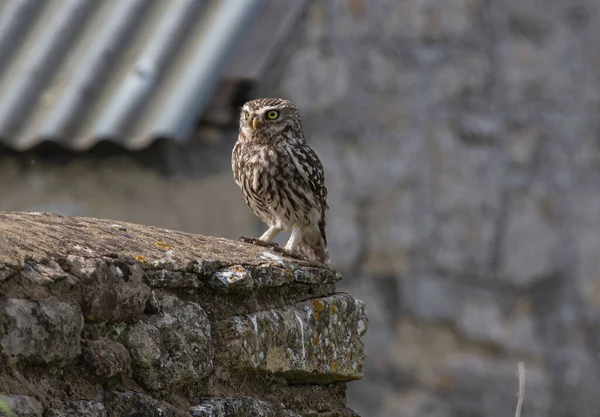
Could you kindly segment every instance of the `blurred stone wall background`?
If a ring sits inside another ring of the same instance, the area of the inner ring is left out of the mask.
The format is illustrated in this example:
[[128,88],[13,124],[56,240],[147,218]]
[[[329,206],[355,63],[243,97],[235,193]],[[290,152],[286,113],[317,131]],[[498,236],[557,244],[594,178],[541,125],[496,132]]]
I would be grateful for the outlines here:
[[600,3],[592,0],[504,0],[401,0],[361,1],[316,1],[310,9],[304,29],[282,66],[272,93],[294,98],[301,110],[312,140],[324,162],[331,191],[330,235],[333,258],[345,270],[345,289],[367,302],[371,324],[368,336],[367,378],[349,387],[350,404],[364,416],[484,416],[488,417],[514,415],[517,388],[516,363],[522,359],[527,367],[525,416],[597,416],[600,412],[600,164],[600,36]]
[[[524,361],[527,369],[524,416],[598,416],[600,405],[600,121],[600,3],[595,0],[314,0],[305,19],[276,66],[254,95],[284,96],[296,102],[302,114],[307,135],[324,163],[330,195],[329,230],[332,264],[345,274],[340,287],[366,302],[370,319],[365,380],[349,384],[349,405],[366,417],[514,416],[517,387],[517,361]],[[179,145],[167,144],[144,159],[125,154],[88,158],[64,157],[52,162],[33,154],[6,155],[0,158],[1,209],[47,210],[67,214],[106,217],[228,237],[261,233],[263,228],[245,206],[230,174],[229,157],[237,133],[203,133],[216,139]]]

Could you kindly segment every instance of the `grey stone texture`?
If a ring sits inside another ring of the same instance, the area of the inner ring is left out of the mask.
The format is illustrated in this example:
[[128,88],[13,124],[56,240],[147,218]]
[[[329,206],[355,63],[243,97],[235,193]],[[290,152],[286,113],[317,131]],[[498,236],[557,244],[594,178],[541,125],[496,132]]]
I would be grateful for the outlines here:
[[198,384],[210,374],[213,369],[213,351],[211,333],[211,325],[205,312],[197,303],[183,301],[165,294],[159,302],[160,311],[147,317],[142,317],[140,321],[127,329],[124,337],[126,345],[131,353],[135,377],[146,387],[150,390],[163,390],[181,385]]
[[[496,417],[514,415],[517,363],[524,360],[527,371],[523,416],[596,417],[600,408],[600,198],[600,41],[600,3],[596,0],[313,0],[289,41],[254,96],[284,96],[299,106],[308,140],[323,161],[329,193],[328,236],[332,265],[345,276],[337,286],[365,302],[369,312],[364,379],[348,383],[349,406],[364,416],[383,417]],[[157,144],[142,153],[95,153],[57,158],[40,153],[0,154],[1,209],[45,211],[121,220],[229,238],[260,235],[265,229],[246,207],[230,172],[230,154],[238,132],[205,128],[187,144]],[[329,279],[296,267],[293,283],[261,287],[259,274],[240,259],[222,265],[200,247],[193,262],[175,265],[167,256],[145,273],[144,283],[152,288],[144,314],[160,311],[159,296],[163,291],[195,291],[199,306],[208,301],[199,289],[209,287],[213,318],[223,321],[267,308],[282,311],[308,299],[330,297],[335,276],[326,269]],[[27,269],[24,289],[37,295],[51,285],[70,292],[78,278],[49,262]],[[119,333],[119,323],[95,327],[86,330],[101,337]],[[17,272],[0,264],[0,285],[9,288]],[[263,259],[264,263],[289,269],[278,260]],[[277,283],[292,280],[285,273],[277,275]],[[240,392],[222,392],[224,398],[240,397]],[[56,281],[45,283],[44,273]]]
[[14,415],[25,417],[42,417],[43,409],[42,405],[37,401],[35,397],[24,395],[0,395],[0,402],[4,403],[4,408],[8,408]]
[[249,397],[234,397],[232,398],[219,398],[207,399],[198,405],[191,408],[190,410],[192,417],[286,417],[301,417],[300,415],[289,410],[282,409],[273,405],[257,399]]
[[57,409],[50,408],[44,412],[44,417],[107,417],[107,412],[103,403],[92,401],[79,400],[81,401],[72,401]]
[[[95,417],[148,417],[211,416],[218,417],[283,416],[291,417],[348,415],[344,383],[362,377],[365,354],[362,340],[368,325],[364,303],[347,294],[335,292],[334,282],[341,280],[341,274],[321,264],[281,256],[266,248],[230,240],[107,220],[70,217],[39,213],[0,212],[0,266],[8,273],[0,285],[0,405],[17,416],[54,417],[84,416]],[[264,352],[266,363],[252,361]],[[259,327],[255,333],[246,324],[255,322]]]
[[351,407],[363,415],[385,417],[514,415],[517,363],[524,360],[527,370],[524,416],[597,416],[600,409],[599,276],[600,260],[600,142],[598,138],[600,98],[600,43],[596,34],[600,19],[600,3],[590,0],[551,2],[538,1],[429,0],[333,1],[312,1],[301,28],[257,95],[282,96],[297,102],[309,140],[323,161],[330,192],[329,245],[333,263],[350,277],[339,284],[369,306],[370,331],[365,338],[367,353],[365,378],[348,386]]
[[14,298],[0,298],[0,346],[3,354],[24,359],[48,363],[55,362],[67,362],[75,359],[80,352],[80,335],[83,325],[83,320],[79,306],[74,306],[51,297],[43,299],[33,300]]
[[233,317],[225,322],[221,322],[217,331],[223,335],[224,344],[218,351],[217,355],[222,363],[229,363],[232,368],[270,373],[280,376],[292,383],[309,382],[327,385],[335,381],[349,381],[363,377],[364,348],[360,339],[365,334],[368,322],[363,303],[345,294],[338,294],[330,297],[317,298],[288,307]]
[[88,365],[90,370],[93,375],[97,376],[100,380],[109,379],[114,377],[131,376],[131,357],[129,351],[120,343],[109,338],[102,338],[95,340],[86,340],[82,349],[83,359]]
[[134,320],[142,314],[150,294],[150,288],[142,281],[143,273],[142,268],[135,263],[117,262],[109,263],[102,259],[91,259],[81,256],[69,255],[67,259],[69,272],[79,278],[82,289],[82,307],[84,315],[88,321],[113,322],[130,321]]

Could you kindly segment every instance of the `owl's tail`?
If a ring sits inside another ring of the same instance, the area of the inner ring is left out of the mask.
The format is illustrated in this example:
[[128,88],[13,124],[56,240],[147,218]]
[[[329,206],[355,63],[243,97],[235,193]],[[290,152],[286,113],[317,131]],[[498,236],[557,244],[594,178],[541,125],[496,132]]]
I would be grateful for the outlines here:
[[303,256],[312,261],[317,261],[327,265],[329,265],[330,260],[328,252],[325,238],[319,229],[312,229],[305,232],[298,244],[298,250]]

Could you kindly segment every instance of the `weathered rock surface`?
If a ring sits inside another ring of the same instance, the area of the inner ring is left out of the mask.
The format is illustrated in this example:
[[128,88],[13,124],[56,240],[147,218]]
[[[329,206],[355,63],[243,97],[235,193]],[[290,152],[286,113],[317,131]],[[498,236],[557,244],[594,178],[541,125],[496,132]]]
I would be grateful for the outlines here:
[[107,417],[107,412],[103,403],[92,401],[73,401],[66,404],[61,409],[49,409],[44,412],[44,417]]
[[[287,97],[299,107],[307,140],[322,160],[328,189],[328,246],[334,266],[345,274],[337,288],[365,301],[369,308],[369,331],[363,339],[368,350],[364,379],[348,384],[348,403],[366,417],[502,417],[514,415],[517,361],[524,360],[528,371],[523,417],[598,417],[600,408],[600,127],[600,0],[337,0],[311,0],[304,19],[293,28],[294,34],[253,95]],[[0,151],[0,209],[26,209],[130,221],[233,238],[260,235],[264,227],[246,206],[229,168],[236,129],[220,131],[211,125],[187,143],[155,143],[143,152],[112,151],[108,156],[103,147],[86,154]],[[213,308],[207,312],[211,320],[223,320],[267,308],[280,308],[322,296],[332,290],[316,285],[301,287],[293,285],[206,295]],[[182,292],[202,286],[190,273],[207,277],[223,267],[206,251],[186,269],[151,284],[148,269],[144,282],[162,290]],[[0,265],[0,282],[16,274]],[[75,276],[66,276],[56,283],[66,290]],[[119,332],[118,322],[106,332]],[[159,311],[151,298],[148,306]]]
[[23,395],[0,395],[0,399],[15,415],[26,417],[42,417],[43,408],[37,399],[31,396]]
[[83,325],[83,320],[79,307],[71,305],[50,297],[37,300],[31,300],[15,298],[0,298],[0,344],[3,354],[17,358],[40,360],[44,362],[66,362],[75,358],[80,352],[80,335]]
[[67,257],[68,271],[79,278],[82,291],[82,309],[87,321],[114,322],[133,321],[142,314],[150,294],[150,288],[141,280],[144,274],[140,265],[130,262],[108,262],[103,259],[92,259],[71,255]]
[[277,407],[263,401],[248,397],[235,397],[231,398],[223,398],[207,399],[191,409],[190,412],[193,417],[286,417],[301,417],[297,413]]
[[167,403],[156,399],[148,395],[135,392],[113,392],[108,394],[106,399],[109,416],[120,416],[135,417],[139,416],[158,417],[180,417],[189,416],[189,413],[178,409]]
[[96,340],[86,340],[82,349],[83,359],[88,365],[93,374],[102,379],[109,379],[113,377],[120,377],[126,375],[130,375],[131,371],[131,357],[129,351],[120,343],[108,338],[101,338]]
[[364,304],[345,293],[336,293],[334,285],[341,275],[319,264],[285,258],[266,249],[232,241],[131,224],[94,219],[61,217],[56,215],[1,212],[0,217],[0,309],[0,385],[4,402],[19,416],[69,417],[157,416],[352,416],[345,404],[345,382],[361,378],[365,354],[362,340],[367,324]]
[[223,334],[224,345],[218,354],[224,362],[229,362],[233,368],[273,373],[282,377],[291,382],[309,382],[327,384],[336,381],[348,381],[361,378],[363,373],[364,349],[355,349],[366,328],[367,320],[363,303],[345,294],[338,294],[330,297],[314,299],[288,307],[233,317],[229,320],[221,323],[219,331]]
[[134,374],[139,381],[150,390],[162,390],[180,385],[198,384],[211,373],[213,366],[213,352],[210,323],[205,312],[197,303],[182,301],[175,297],[166,295],[160,300],[161,311],[156,314],[144,317],[139,322],[128,329],[124,338],[133,358]]

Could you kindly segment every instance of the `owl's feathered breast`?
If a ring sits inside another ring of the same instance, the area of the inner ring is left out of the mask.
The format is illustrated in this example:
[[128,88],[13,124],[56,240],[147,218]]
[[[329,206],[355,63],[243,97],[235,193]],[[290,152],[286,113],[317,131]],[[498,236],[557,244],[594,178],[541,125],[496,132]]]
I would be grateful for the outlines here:
[[314,151],[302,140],[280,140],[270,144],[262,144],[241,140],[234,147],[232,163],[235,180],[241,188],[246,202],[259,218],[267,222],[269,217],[276,213],[284,217],[287,222],[302,223],[310,222],[309,216],[312,209],[317,209],[320,215],[319,222],[323,222],[323,235],[324,233],[324,213],[327,208],[326,198],[327,192],[324,183],[324,178],[322,165]]

